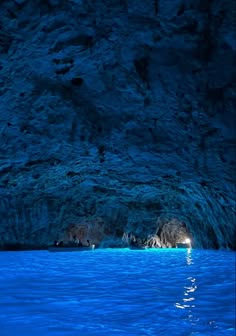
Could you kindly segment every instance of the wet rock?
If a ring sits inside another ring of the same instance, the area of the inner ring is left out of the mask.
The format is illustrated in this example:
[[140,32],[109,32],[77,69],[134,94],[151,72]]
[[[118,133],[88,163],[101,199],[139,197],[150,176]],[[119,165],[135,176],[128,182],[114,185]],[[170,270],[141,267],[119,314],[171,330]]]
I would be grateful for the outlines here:
[[[27,244],[31,246],[45,246],[64,234],[70,225],[88,221],[98,244],[122,245],[122,233],[132,232],[141,239],[157,234],[157,218],[168,218],[168,228],[173,220],[185,223],[196,247],[215,248],[236,248],[235,235],[235,104],[234,23],[234,1],[194,1],[166,0],[139,2],[131,0],[123,1],[72,1],[56,0],[31,2],[17,0],[0,2],[1,30],[0,37],[0,135],[0,245],[15,244]],[[95,222],[100,217],[103,224],[102,229]],[[169,228],[164,230],[165,234],[161,239],[167,239]]]

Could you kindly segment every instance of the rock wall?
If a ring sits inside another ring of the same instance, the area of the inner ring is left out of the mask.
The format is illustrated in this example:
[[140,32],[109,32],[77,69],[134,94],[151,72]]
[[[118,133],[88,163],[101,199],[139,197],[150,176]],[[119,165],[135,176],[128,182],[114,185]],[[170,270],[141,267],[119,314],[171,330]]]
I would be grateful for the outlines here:
[[235,249],[235,91],[235,2],[230,0],[148,0],[144,1],[128,0],[2,0],[0,6],[0,229],[0,245],[18,244],[41,248],[61,236],[69,225],[79,225],[85,221],[93,231],[93,236],[102,246],[119,245],[124,233],[132,232],[138,237],[145,237],[158,232],[158,218],[164,216],[184,222],[192,236],[194,247]]

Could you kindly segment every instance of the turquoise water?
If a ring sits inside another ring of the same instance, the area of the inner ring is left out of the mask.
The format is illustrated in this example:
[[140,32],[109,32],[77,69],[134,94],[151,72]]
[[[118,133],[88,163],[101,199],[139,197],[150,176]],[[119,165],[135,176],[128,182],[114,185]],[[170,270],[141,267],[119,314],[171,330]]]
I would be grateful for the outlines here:
[[69,336],[81,335],[91,336],[122,336],[151,335],[182,336],[235,335],[235,253],[222,251],[209,251],[178,249],[163,249],[143,251],[131,251],[127,249],[104,249],[92,251],[63,253],[50,253],[46,251],[20,252],[0,252],[0,336],[18,335],[23,336]]

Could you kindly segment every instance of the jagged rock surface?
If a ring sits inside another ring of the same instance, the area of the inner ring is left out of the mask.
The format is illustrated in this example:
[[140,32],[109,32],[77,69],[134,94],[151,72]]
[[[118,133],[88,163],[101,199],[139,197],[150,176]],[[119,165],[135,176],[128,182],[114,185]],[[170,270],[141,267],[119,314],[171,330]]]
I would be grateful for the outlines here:
[[0,6],[1,29],[0,38],[0,243],[3,247],[9,244],[22,244],[34,247],[45,246],[61,235],[69,225],[86,222],[93,234],[92,238],[104,246],[118,244],[124,232],[133,232],[136,236],[145,237],[158,231],[157,219],[163,217],[175,219],[185,223],[194,241],[194,246],[208,248],[236,248],[235,238],[235,88],[233,84],[235,73],[235,19],[235,3],[230,0],[207,1],[199,0],[148,0],[144,1],[128,0],[46,0],[25,1],[21,0],[2,0]]

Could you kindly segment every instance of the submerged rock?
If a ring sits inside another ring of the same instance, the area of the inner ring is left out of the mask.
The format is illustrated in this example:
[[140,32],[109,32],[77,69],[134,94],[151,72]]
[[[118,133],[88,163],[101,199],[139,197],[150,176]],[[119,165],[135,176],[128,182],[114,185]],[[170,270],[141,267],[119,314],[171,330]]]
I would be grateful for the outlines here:
[[71,224],[80,224],[85,220],[94,224],[99,217],[103,224],[94,235],[100,245],[122,245],[123,232],[131,232],[141,238],[158,233],[157,219],[164,217],[184,222],[191,236],[195,247],[235,249],[235,90],[234,38],[235,34],[234,17],[234,2],[230,0],[198,1],[165,0],[140,2],[131,0],[65,1],[1,1],[0,66],[0,245],[19,244],[34,246],[45,246],[64,233]]

